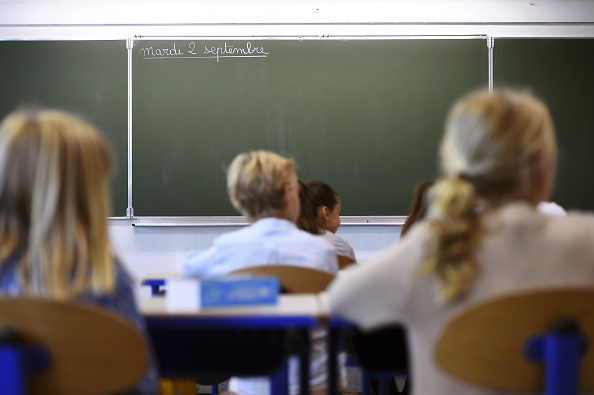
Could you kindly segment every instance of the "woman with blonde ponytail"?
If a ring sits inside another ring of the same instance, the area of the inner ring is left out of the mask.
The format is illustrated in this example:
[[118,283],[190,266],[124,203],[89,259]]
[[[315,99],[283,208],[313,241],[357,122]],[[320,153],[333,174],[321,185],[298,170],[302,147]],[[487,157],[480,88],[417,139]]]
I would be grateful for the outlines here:
[[514,291],[559,286],[594,286],[594,216],[574,213],[562,217],[543,214],[537,208],[538,204],[549,199],[555,176],[557,154],[553,123],[545,105],[529,94],[506,90],[473,92],[461,98],[452,108],[447,119],[439,151],[442,175],[429,192],[427,215],[400,242],[382,253],[373,261],[344,272],[331,285],[325,297],[330,312],[353,321],[364,331],[395,324],[402,324],[409,332],[413,394],[472,395],[496,393],[457,380],[440,371],[433,358],[436,340],[444,323],[460,310],[491,297]]
[[[107,222],[110,212],[109,181],[112,168],[111,155],[102,137],[90,124],[75,116],[56,110],[17,111],[8,115],[0,125],[0,297],[26,296],[62,300],[74,300],[100,306],[129,318],[142,332],[146,327],[136,308],[130,278],[110,251]],[[141,382],[126,393],[151,394],[156,392],[157,371],[152,365]]]

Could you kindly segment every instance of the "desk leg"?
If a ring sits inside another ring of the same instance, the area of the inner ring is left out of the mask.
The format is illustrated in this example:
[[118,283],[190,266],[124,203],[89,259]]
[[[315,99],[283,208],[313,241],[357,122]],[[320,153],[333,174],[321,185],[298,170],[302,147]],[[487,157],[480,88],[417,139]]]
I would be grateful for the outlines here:
[[328,348],[328,395],[338,395],[338,363],[339,337],[341,332],[342,331],[338,328],[329,327]]
[[270,378],[270,391],[271,395],[289,395],[288,365],[288,357],[282,364],[277,371]]
[[299,376],[300,384],[300,395],[310,395],[310,351],[311,347],[310,340],[310,331],[306,329],[297,330],[299,339],[299,347],[300,351],[299,354],[300,378]]

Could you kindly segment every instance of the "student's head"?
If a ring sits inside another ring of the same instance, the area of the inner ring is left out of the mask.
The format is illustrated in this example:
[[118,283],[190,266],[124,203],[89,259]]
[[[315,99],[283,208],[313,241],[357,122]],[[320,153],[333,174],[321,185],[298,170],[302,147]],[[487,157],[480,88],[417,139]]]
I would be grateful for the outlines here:
[[113,269],[108,243],[107,218],[110,214],[109,181],[112,165],[109,150],[98,132],[84,120],[61,111],[51,110],[13,112],[8,115],[0,124],[0,265],[17,248],[25,249],[26,253],[19,263],[20,276],[25,287],[31,294],[59,298],[67,298],[87,290],[102,291],[111,290],[113,286]]
[[491,204],[498,204],[517,199],[524,200],[533,205],[549,200],[555,173],[556,159],[556,145],[552,121],[546,106],[528,94],[502,90],[490,93],[486,91],[475,92],[459,100],[450,112],[440,149],[442,170],[445,176],[450,179],[459,178],[471,184],[477,196]]
[[426,214],[428,206],[428,192],[431,187],[435,182],[432,180],[428,180],[420,183],[416,186],[410,210],[406,220],[401,230],[401,237],[405,235],[409,231],[413,224],[424,218]]
[[327,184],[319,180],[312,179],[307,181],[304,183],[305,193],[308,203],[316,217],[317,224],[319,228],[335,233],[338,229],[340,225],[340,220],[341,202],[337,193]]
[[266,151],[253,151],[240,154],[232,161],[227,172],[227,186],[231,202],[236,209],[251,221],[267,217],[277,217],[296,222],[300,212],[299,191],[296,173],[296,166],[294,160]]
[[424,269],[435,274],[441,286],[440,299],[447,301],[463,295],[470,289],[477,274],[477,265],[475,259],[475,249],[480,239],[479,212],[492,210],[507,202],[520,201],[534,206],[543,200],[547,200],[554,180],[556,161],[556,147],[553,124],[549,113],[545,105],[529,94],[503,90],[490,93],[486,91],[474,92],[460,99],[450,111],[440,149],[441,161],[444,177],[436,183],[430,192],[430,205],[427,218],[432,234],[427,246]]

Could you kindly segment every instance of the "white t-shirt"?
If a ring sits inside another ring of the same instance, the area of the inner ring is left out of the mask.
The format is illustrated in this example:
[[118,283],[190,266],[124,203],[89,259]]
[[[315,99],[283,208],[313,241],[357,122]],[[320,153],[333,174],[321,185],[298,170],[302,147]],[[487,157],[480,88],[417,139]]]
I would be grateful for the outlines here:
[[564,216],[568,214],[567,213],[563,207],[554,202],[542,202],[538,204],[537,208],[539,212],[550,215]]
[[328,241],[334,248],[338,256],[346,256],[350,258],[354,261],[356,261],[355,254],[353,249],[343,238],[332,232],[325,230],[323,231],[325,232],[317,236],[322,238]]

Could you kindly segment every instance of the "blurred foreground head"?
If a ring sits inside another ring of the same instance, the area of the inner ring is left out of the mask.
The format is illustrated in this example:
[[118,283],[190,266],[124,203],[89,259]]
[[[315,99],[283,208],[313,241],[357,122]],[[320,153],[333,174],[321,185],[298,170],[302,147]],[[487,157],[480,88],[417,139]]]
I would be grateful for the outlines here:
[[8,115],[0,124],[0,265],[19,248],[25,251],[19,261],[19,275],[26,291],[34,295],[61,298],[69,298],[90,289],[96,292],[109,291],[113,288],[114,276],[108,238],[107,219],[111,212],[109,186],[112,163],[109,149],[99,132],[91,125],[80,118],[59,110],[43,110],[39,111],[17,111]]

